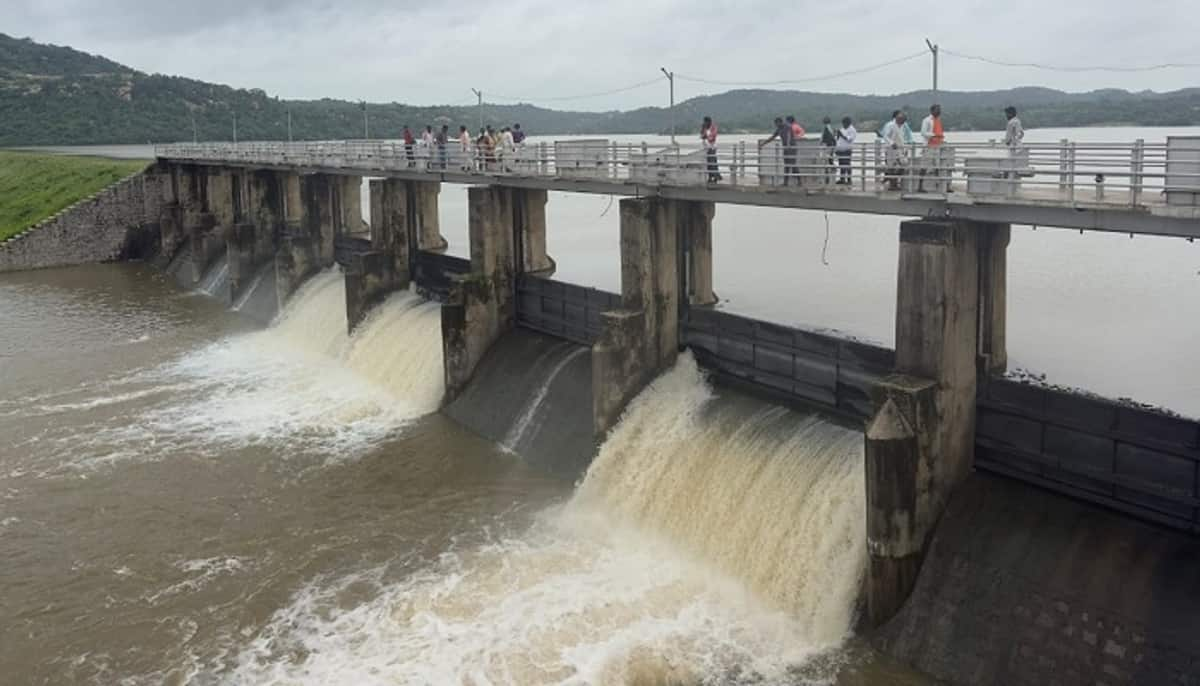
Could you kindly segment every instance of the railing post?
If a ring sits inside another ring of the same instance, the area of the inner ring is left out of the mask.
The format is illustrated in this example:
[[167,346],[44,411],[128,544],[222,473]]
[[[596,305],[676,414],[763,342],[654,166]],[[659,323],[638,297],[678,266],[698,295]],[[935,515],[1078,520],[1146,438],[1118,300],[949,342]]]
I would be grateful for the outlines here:
[[1060,139],[1059,162],[1059,190],[1063,193],[1067,193],[1070,180],[1068,173],[1068,150],[1069,140],[1065,139]]
[[1135,142],[1132,150],[1131,159],[1130,191],[1131,199],[1130,204],[1134,207],[1138,206],[1143,186],[1144,148],[1144,139],[1139,138]]
[[874,146],[874,176],[876,185],[880,184],[881,175],[882,171],[881,167],[882,157],[882,139],[876,139]]
[[1075,198],[1076,178],[1075,179],[1076,157],[1076,143],[1072,141],[1068,145],[1067,151],[1068,157],[1067,162],[1067,166],[1069,181],[1068,197],[1069,201],[1074,202]]
[[860,184],[861,190],[865,192],[867,188],[867,147],[865,143],[861,143],[858,145],[859,149],[859,166]]

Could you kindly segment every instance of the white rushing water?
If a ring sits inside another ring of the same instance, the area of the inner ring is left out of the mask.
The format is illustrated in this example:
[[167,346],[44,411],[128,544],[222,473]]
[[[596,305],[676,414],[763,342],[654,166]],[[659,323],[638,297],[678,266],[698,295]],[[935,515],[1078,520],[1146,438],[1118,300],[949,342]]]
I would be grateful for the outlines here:
[[326,461],[353,459],[415,418],[437,410],[444,390],[439,306],[409,293],[397,293],[380,305],[350,338],[346,331],[343,275],[335,269],[317,274],[296,293],[276,322],[264,330],[232,335],[135,374],[102,380],[46,398],[13,399],[13,407],[33,408],[43,415],[70,414],[71,420],[35,436],[53,463],[39,468],[52,472],[86,470],[128,460],[153,462],[176,451],[216,457],[249,446],[265,447],[282,455],[312,454]]
[[207,272],[198,287],[199,292],[212,297],[227,296],[229,280],[229,264],[227,256],[222,256]]
[[865,560],[861,434],[785,410],[754,404],[749,408],[717,399],[689,355],[635,399],[569,502],[543,512],[530,530],[509,534],[484,528],[483,542],[450,548],[419,571],[394,579],[385,568],[310,582],[240,652],[227,681],[242,684],[555,684],[792,683],[795,669],[817,654],[840,644],[849,635]]

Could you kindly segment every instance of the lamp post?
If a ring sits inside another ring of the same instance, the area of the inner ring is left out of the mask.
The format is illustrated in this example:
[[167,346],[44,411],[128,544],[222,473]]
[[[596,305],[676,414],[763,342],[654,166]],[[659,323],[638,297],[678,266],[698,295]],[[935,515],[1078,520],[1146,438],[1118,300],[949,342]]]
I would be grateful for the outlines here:
[[926,38],[925,41],[932,55],[932,91],[935,98],[936,98],[938,91],[938,66],[939,48],[937,44],[933,44],[930,40]]
[[671,139],[672,148],[676,146],[676,129],[674,103],[674,73],[668,70],[664,67],[659,67],[669,81],[670,101]]
[[483,104],[482,91],[472,88],[472,92],[477,96],[478,102],[479,126],[479,130],[482,131],[484,127]]

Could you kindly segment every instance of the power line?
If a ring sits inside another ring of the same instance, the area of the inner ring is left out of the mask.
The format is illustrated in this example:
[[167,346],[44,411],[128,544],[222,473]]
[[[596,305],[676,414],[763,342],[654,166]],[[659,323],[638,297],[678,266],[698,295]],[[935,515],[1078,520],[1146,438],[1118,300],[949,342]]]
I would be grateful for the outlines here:
[[486,95],[490,98],[521,102],[534,102],[565,101],[598,97],[623,93],[658,83],[666,79],[660,76],[653,79],[614,89],[597,92],[565,96],[537,97],[519,97],[496,94],[490,92]]
[[910,61],[928,55],[927,51],[923,50],[906,56],[853,70],[817,76],[794,79],[755,82],[739,81],[727,81],[715,80],[676,74],[676,78],[687,81],[722,86],[770,86],[794,84],[821,81],[870,72],[890,66]]
[[1145,72],[1176,68],[1200,68],[1200,63],[1166,63],[1137,66],[1067,66],[1028,62],[1012,62],[956,52],[943,48],[942,53],[963,59],[981,62],[998,66],[1033,68],[1043,70],[1075,73],[1086,72],[1107,72],[1130,73]]

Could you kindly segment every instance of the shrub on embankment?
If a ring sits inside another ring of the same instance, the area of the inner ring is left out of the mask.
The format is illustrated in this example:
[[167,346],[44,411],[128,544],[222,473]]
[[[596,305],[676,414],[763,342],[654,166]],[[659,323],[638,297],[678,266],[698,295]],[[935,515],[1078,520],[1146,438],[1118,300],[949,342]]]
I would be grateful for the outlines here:
[[107,159],[92,157],[79,157],[10,151],[0,151],[0,241],[20,233],[77,202],[146,167],[148,161]]

